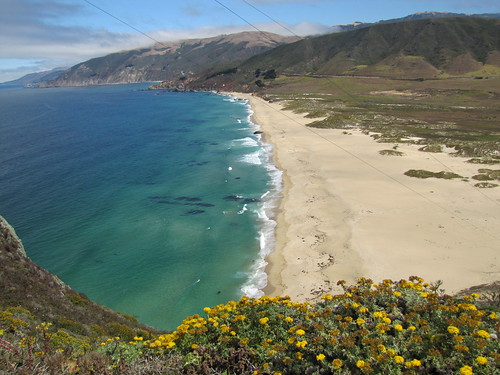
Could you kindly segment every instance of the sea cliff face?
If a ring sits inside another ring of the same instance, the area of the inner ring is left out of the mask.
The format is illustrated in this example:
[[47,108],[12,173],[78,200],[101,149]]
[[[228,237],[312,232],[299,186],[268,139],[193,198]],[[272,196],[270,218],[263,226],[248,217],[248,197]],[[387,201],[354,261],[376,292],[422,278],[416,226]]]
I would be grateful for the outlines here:
[[23,245],[21,241],[17,235],[13,227],[0,215],[0,252],[12,253],[12,254],[26,257],[26,252]]

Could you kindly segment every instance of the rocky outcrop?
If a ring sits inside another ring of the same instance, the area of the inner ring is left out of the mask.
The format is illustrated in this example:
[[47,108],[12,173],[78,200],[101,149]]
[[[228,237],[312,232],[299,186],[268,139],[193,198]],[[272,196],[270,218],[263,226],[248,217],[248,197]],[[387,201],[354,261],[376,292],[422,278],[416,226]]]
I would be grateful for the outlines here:
[[26,257],[26,252],[23,245],[21,241],[18,237],[13,227],[0,215],[0,252],[12,253],[12,254]]

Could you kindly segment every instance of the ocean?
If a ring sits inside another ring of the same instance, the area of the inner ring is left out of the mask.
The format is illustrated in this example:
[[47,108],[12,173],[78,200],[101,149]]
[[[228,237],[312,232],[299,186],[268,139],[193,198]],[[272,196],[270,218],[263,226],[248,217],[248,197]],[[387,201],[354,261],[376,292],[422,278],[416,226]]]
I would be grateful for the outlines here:
[[147,90],[148,84],[39,89],[0,88],[0,213],[15,228],[31,259],[57,276],[78,292],[84,293],[91,299],[117,311],[135,316],[142,322],[161,329],[174,329],[187,316],[202,312],[202,308],[238,299],[244,295],[259,297],[266,282],[264,257],[274,248],[274,223],[272,216],[281,195],[281,174],[272,163],[272,147],[261,140],[257,125],[251,122],[251,110],[246,102],[229,96],[210,93],[181,93]]

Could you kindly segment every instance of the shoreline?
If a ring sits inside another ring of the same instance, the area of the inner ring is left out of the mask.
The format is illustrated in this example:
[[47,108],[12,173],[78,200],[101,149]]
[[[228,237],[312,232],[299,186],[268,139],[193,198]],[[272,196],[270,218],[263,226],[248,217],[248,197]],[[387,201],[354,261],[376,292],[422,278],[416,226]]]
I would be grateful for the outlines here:
[[[254,122],[259,125],[267,142],[274,146],[273,159],[277,168],[282,171],[283,197],[276,213],[275,250],[266,258],[268,283],[264,289],[265,295],[287,295],[297,301],[314,300],[323,294],[342,292],[336,285],[338,280],[346,280],[350,285],[360,277],[371,278],[376,282],[386,279],[406,279],[414,274],[432,283],[441,280],[447,293],[452,294],[469,287],[500,280],[500,272],[498,248],[500,238],[495,232],[500,225],[500,188],[478,190],[473,186],[476,181],[470,179],[481,166],[465,163],[465,158],[453,157],[447,153],[431,154],[419,151],[417,145],[399,144],[398,150],[404,152],[405,156],[383,156],[378,151],[392,148],[393,144],[378,143],[358,130],[314,129],[304,126],[312,120],[283,109],[279,103],[269,103],[251,94],[231,93],[233,96],[247,100],[252,109]],[[410,169],[424,169],[433,171],[450,170],[469,178],[467,182],[461,179],[447,180],[433,178],[421,179],[405,176],[404,172]]]

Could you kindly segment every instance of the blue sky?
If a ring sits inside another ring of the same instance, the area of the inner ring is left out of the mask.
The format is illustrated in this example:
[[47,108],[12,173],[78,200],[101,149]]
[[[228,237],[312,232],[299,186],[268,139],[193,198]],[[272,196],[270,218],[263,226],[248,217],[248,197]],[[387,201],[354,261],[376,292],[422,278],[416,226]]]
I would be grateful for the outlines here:
[[[165,41],[212,36],[255,29],[244,21],[248,21],[258,29],[289,35],[288,29],[301,36],[329,32],[332,25],[347,24],[357,21],[370,22],[401,17],[417,12],[432,11],[466,13],[500,13],[500,1],[494,0],[184,0],[0,0],[0,82],[16,79],[28,73],[50,69],[61,66],[70,66],[88,59],[117,51],[151,45],[153,41],[134,29],[139,30],[156,40]],[[96,6],[134,27],[128,26],[96,8]],[[278,21],[284,28],[270,19]]]

